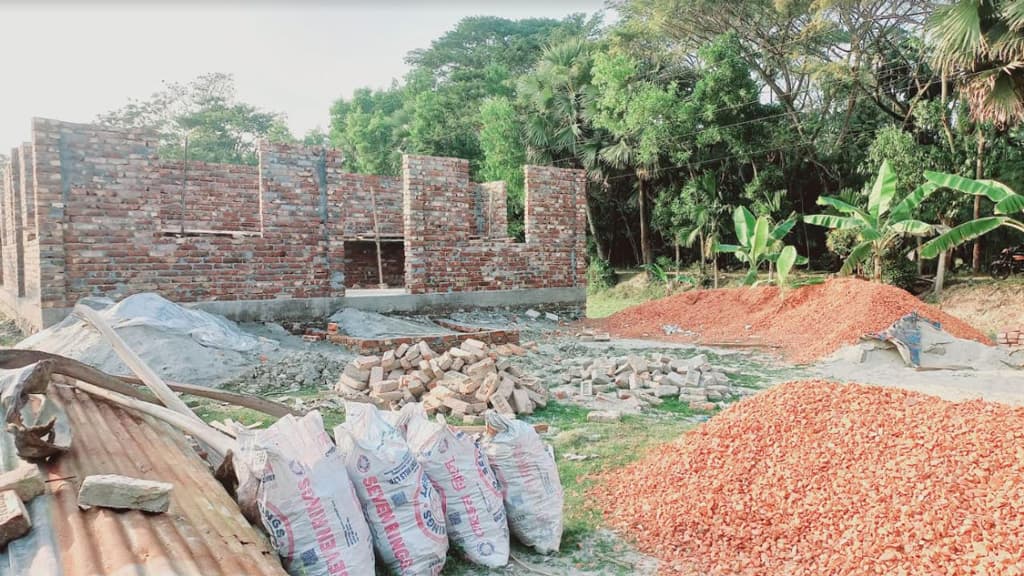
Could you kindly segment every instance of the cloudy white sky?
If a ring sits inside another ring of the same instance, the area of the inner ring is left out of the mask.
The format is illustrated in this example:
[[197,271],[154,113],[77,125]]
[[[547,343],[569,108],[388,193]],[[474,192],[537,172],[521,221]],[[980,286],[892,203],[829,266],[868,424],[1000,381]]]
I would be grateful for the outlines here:
[[466,16],[486,14],[515,19],[527,17],[560,17],[573,12],[592,13],[603,8],[603,0],[522,0],[466,1],[364,0],[355,2],[263,1],[254,3],[216,2],[91,4],[43,0],[16,2],[0,2],[0,54],[4,54],[4,80],[0,100],[0,150],[5,150],[30,137],[30,119],[35,116],[82,122],[92,121],[97,115],[126,103],[129,97],[143,99],[161,87],[161,81],[186,81],[205,72],[233,72],[240,98],[262,108],[286,113],[293,132],[299,135],[316,126],[327,128],[330,102],[360,86],[384,87],[407,71],[403,58],[409,50],[427,45]]

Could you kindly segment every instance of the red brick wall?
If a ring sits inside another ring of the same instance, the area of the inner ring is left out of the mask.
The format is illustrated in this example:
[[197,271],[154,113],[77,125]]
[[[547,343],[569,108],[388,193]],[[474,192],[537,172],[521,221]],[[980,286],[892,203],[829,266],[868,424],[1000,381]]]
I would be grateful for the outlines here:
[[413,293],[418,293],[585,286],[585,175],[582,171],[530,166],[526,168],[526,242],[521,244],[506,240],[469,238],[477,232],[475,193],[468,180],[468,162],[460,159],[403,156],[406,287]]
[[[260,231],[259,191],[259,174],[257,166],[218,164],[189,161],[187,168],[187,186],[184,197],[185,214],[183,227],[194,230]],[[155,173],[159,180],[160,200],[160,217],[163,227],[179,227],[182,222],[182,191],[186,177],[184,163],[180,161],[161,161]]]
[[377,214],[377,222],[381,236],[401,236],[403,231],[402,220],[402,179],[382,176],[357,174],[341,174],[331,190],[333,201],[339,203],[345,216],[343,226],[339,232],[346,238],[353,238],[357,236],[373,237],[374,232],[372,200],[376,202]]
[[[369,241],[347,241],[345,245],[345,253],[344,268],[347,288],[378,288],[378,271],[375,242]],[[384,280],[388,287],[404,287],[404,247],[402,242],[392,242],[381,242],[381,259],[384,275]]]
[[526,243],[508,241],[504,184],[470,184],[466,160],[406,156],[403,179],[342,173],[340,153],[299,145],[261,145],[259,167],[190,163],[184,215],[186,230],[225,232],[177,234],[183,220],[180,199],[184,171],[181,162],[160,161],[154,134],[35,118],[32,143],[15,149],[0,203],[3,284],[8,293],[28,295],[44,309],[72,307],[79,298],[91,295],[117,297],[153,290],[180,302],[341,296],[346,286],[378,284],[373,242],[346,242],[346,236],[373,234],[369,190],[375,193],[382,236],[404,236],[404,243],[384,242],[385,280],[391,286],[405,285],[415,293],[584,286],[584,181],[582,172],[527,166]]
[[[180,222],[180,205],[166,201],[174,165],[157,160],[155,139],[145,134],[51,121],[37,121],[36,139],[39,213],[47,222],[40,227],[40,265],[44,289],[43,307],[67,307],[86,294],[119,297],[138,292],[157,291],[177,301],[258,299],[342,295],[345,287],[331,281],[333,270],[329,262],[327,179],[340,173],[340,156],[301,146],[262,146],[259,168],[200,164],[195,182],[206,182],[191,197],[196,201],[194,215],[197,226],[252,232],[245,236],[202,235],[178,237],[161,232],[165,228],[176,228]],[[244,190],[250,183],[256,186],[254,195]],[[340,271],[340,258],[333,266]],[[162,217],[172,213],[169,223]]]

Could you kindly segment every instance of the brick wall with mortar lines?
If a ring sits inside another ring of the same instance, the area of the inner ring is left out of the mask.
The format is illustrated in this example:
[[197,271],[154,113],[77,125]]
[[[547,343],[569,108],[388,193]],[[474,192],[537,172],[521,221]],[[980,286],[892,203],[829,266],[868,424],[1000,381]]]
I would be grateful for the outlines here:
[[407,155],[403,156],[406,288],[413,293],[421,293],[585,286],[585,174],[581,171],[529,166],[525,168],[527,205],[526,216],[526,243],[516,243],[506,239],[471,239],[476,231],[474,188],[468,181],[468,161]]
[[381,236],[399,237],[403,233],[402,220],[402,179],[390,177],[347,173],[339,175],[336,185],[331,190],[333,201],[339,203],[345,216],[343,226],[336,232],[347,238],[352,238],[357,236],[372,237],[374,233],[373,214],[372,206],[375,200],[377,211],[377,222]]
[[23,268],[25,297],[37,302],[40,295],[39,260],[38,223],[36,216],[35,179],[35,173],[34,154],[31,142],[22,144],[20,149],[21,179],[20,189],[21,193],[23,240]]
[[[12,277],[27,282],[42,308],[68,308],[85,295],[122,296],[152,290],[178,301],[231,300],[341,296],[346,285],[376,280],[375,255],[364,248],[345,258],[346,214],[370,186],[378,186],[384,234],[391,235],[400,198],[403,243],[386,247],[387,282],[395,286],[407,275],[412,293],[583,286],[582,176],[570,171],[527,168],[532,208],[528,210],[528,242],[520,245],[505,239],[507,225],[503,183],[469,184],[467,161],[441,158],[408,157],[400,196],[396,196],[397,179],[343,173],[340,154],[299,145],[261,145],[259,168],[190,163],[190,185],[186,205],[187,228],[246,231],[247,235],[172,234],[163,231],[180,227],[181,164],[158,159],[154,134],[34,118],[32,144],[16,149],[2,199],[3,279],[10,293]],[[15,247],[20,247],[24,274],[19,274]],[[346,282],[346,261],[356,277]],[[26,240],[26,227],[37,239]],[[406,259],[394,249],[405,247]],[[19,171],[23,159],[27,173]],[[479,238],[489,230],[492,238]]]
[[3,233],[4,239],[3,268],[4,288],[11,293],[20,297],[24,295],[25,282],[24,273],[24,244],[21,187],[22,183],[21,176],[22,169],[19,148],[13,148],[10,153],[10,159],[4,174],[3,214]]
[[[140,133],[49,121],[37,121],[36,135],[39,214],[50,226],[40,228],[40,254],[56,254],[56,260],[42,262],[44,307],[67,307],[86,294],[119,297],[143,291],[157,291],[177,301],[260,299],[287,297],[338,296],[345,290],[330,284],[331,270],[327,269],[326,176],[340,172],[340,157],[303,147],[269,146],[263,147],[256,186],[264,186],[264,232],[260,238],[204,235],[178,237],[161,233],[161,227],[179,224],[161,221],[161,193],[166,182],[165,164],[156,158],[155,139]],[[252,211],[259,216],[259,201]]]
[[[259,197],[260,195],[258,166],[219,164],[193,161],[189,161],[187,168],[187,187],[184,198],[184,229],[260,232]],[[182,220],[182,191],[186,177],[184,161],[161,161],[157,171],[160,195],[160,217],[163,226],[171,228],[180,227]]]
[[[375,243],[371,241],[345,242],[345,252],[344,267],[346,279],[346,286],[350,288],[378,288],[378,272]],[[381,242],[382,265],[385,283],[390,287],[404,287],[404,248],[402,242]]]

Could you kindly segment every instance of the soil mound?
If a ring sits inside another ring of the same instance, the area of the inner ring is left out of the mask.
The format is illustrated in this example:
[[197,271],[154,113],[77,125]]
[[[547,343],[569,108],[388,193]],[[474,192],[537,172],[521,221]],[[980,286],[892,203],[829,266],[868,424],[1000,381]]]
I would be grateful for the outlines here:
[[663,336],[668,332],[675,332],[667,339],[692,340],[695,332],[697,341],[709,345],[763,345],[777,349],[793,362],[806,363],[828,355],[846,345],[856,343],[862,335],[881,332],[908,313],[915,312],[927,319],[941,324],[942,329],[957,337],[991,345],[991,341],[982,333],[961,320],[921,301],[906,291],[887,285],[849,278],[836,278],[821,284],[802,287],[782,293],[775,286],[732,288],[689,292],[634,306],[595,323],[602,329],[621,337]]
[[958,404],[918,393],[853,384],[807,381],[783,384],[737,404],[671,444],[656,449],[631,466],[606,473],[591,494],[613,526],[636,538],[642,551],[659,556],[667,573],[725,575],[918,574],[1019,574],[1024,533],[1024,409],[977,400]]

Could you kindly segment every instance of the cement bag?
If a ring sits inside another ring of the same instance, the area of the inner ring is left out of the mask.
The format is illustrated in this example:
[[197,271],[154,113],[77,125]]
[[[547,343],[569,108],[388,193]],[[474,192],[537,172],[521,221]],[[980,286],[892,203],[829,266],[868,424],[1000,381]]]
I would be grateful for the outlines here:
[[379,556],[393,573],[401,576],[438,575],[443,567],[448,547],[448,541],[441,498],[399,432],[384,420],[379,411],[371,404],[346,402],[346,422],[335,429],[335,437],[344,456],[346,467],[354,483],[372,534],[375,548]]
[[[500,487],[487,459],[479,445],[468,435],[441,422],[430,421],[421,407],[419,411],[409,415],[407,439],[411,449],[442,497],[449,539],[471,562],[496,569],[507,564],[510,550],[508,525]],[[406,406],[422,406],[417,403]]]
[[398,411],[391,410],[379,412],[382,418],[389,424],[396,429],[403,438],[407,438],[407,431],[410,420],[420,415],[426,418],[426,413],[421,403],[415,402],[406,404]]
[[483,442],[484,450],[502,488],[511,532],[524,544],[532,547],[541,553],[557,552],[560,544],[563,520],[563,492],[552,452],[530,425],[490,410],[485,413],[486,425],[497,432],[493,435],[485,435]]
[[239,432],[239,456],[248,466],[256,482],[256,501],[261,521],[289,573],[295,576],[333,576],[374,574],[374,560],[371,535],[355,492],[337,448],[325,432],[320,414],[315,410],[300,418],[286,415],[268,429]]

